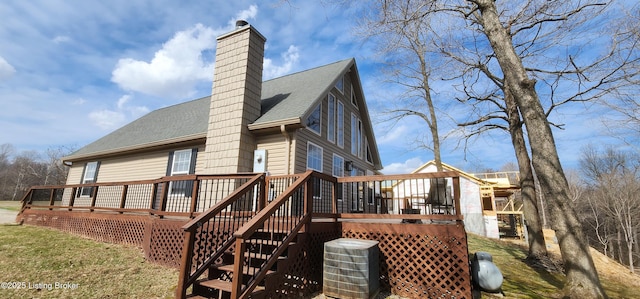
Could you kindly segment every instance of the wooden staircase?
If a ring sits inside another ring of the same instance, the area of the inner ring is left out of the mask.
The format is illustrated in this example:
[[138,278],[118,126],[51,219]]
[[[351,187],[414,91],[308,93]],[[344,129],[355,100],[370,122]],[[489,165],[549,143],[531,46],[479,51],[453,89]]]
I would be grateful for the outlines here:
[[[285,283],[289,266],[302,249],[298,244],[308,230],[311,220],[312,203],[309,199],[313,198],[311,178],[314,172],[308,171],[299,176],[272,201],[267,203],[264,175],[255,178],[242,185],[226,198],[198,216],[183,226],[185,233],[179,283],[176,289],[176,298],[234,298],[266,298],[284,294],[278,294],[278,287]],[[255,198],[259,199],[257,205],[249,205]]]
[[[196,281],[193,286],[192,294],[187,298],[213,298],[220,299],[231,298],[231,295],[233,286],[232,282],[234,269],[234,260],[236,253],[235,249],[230,249],[223,254],[222,263],[213,265],[209,268],[207,278]],[[282,240],[290,233],[289,231],[269,232],[258,230],[247,240],[249,245],[246,252],[242,255],[247,266],[242,268],[243,278],[243,288],[248,284],[248,279],[258,273],[272,253],[282,244]],[[266,271],[265,276],[251,292],[250,298],[267,298],[267,294],[272,294],[276,291],[275,287],[279,286],[291,263],[290,257],[295,257],[298,253],[300,249],[299,243],[294,241],[289,243],[283,254],[279,256],[276,263]],[[299,233],[296,238],[302,238],[305,233]]]

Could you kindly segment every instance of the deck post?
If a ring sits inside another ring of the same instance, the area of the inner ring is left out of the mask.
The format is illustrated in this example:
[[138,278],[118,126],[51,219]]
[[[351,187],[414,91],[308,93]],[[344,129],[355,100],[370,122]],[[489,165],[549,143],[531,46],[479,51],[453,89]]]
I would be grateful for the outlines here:
[[70,197],[69,204],[69,206],[68,210],[71,211],[74,204],[75,199],[77,190],[77,187],[73,187],[72,190]]
[[261,210],[267,206],[267,192],[266,188],[267,188],[266,174],[264,173],[263,173],[260,181],[258,193],[258,202],[259,202],[257,210],[254,212],[258,213]]
[[[163,212],[166,211],[167,200],[169,188],[168,187],[170,183],[171,182],[165,181],[163,184],[161,196],[161,201],[160,205],[159,210]],[[159,218],[163,218],[165,217],[161,214],[160,213]]]
[[92,190],[91,197],[92,198],[91,201],[90,208],[91,206],[90,212],[92,212],[95,210],[93,209],[95,206],[98,189],[98,186],[93,186],[91,190]]
[[51,191],[49,201],[49,210],[53,210],[56,189],[54,187]]
[[[125,203],[128,191],[128,186],[130,185],[123,185],[123,188],[121,196],[120,205],[120,209],[124,209],[126,204],[127,203]],[[119,211],[120,214],[123,214],[123,211]]]
[[460,178],[461,177],[457,176],[452,178],[453,184],[453,192],[456,215],[460,220],[461,218],[460,196],[461,191],[460,188]]
[[193,183],[191,198],[191,202],[189,211],[190,215],[189,217],[192,218],[194,217],[194,212],[196,211],[198,198],[199,190],[199,182],[201,181],[196,178]]

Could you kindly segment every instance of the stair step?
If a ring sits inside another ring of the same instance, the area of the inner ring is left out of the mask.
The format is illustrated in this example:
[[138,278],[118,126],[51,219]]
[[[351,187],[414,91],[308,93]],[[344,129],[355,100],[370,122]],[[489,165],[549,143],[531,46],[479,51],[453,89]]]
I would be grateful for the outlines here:
[[[245,252],[243,256],[253,258],[257,259],[266,260],[270,257],[270,254],[266,254],[250,252]],[[287,259],[287,257],[282,255],[277,258],[279,259]]]
[[[231,293],[232,287],[232,282],[228,281],[225,281],[217,279],[212,279],[214,280],[201,280],[197,282],[200,286],[203,286],[208,288],[220,290],[226,292]],[[264,291],[264,287],[260,286],[256,286],[254,290],[253,289],[252,294],[256,294]]]
[[[234,265],[230,264],[220,264],[214,266],[216,269],[229,272],[233,272],[234,268]],[[260,269],[255,267],[243,267],[243,274],[248,275],[253,275],[253,273],[257,273]],[[269,269],[265,275],[269,275],[275,273],[275,271],[270,270]]]

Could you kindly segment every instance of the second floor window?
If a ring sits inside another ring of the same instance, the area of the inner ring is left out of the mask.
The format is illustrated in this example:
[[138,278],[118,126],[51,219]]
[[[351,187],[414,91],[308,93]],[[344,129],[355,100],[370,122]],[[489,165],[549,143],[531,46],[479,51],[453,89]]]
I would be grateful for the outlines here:
[[351,114],[351,153],[361,158],[362,158],[362,147],[363,149],[362,140],[362,122],[355,114]]
[[307,169],[310,169],[322,172],[323,156],[323,149],[319,146],[310,142],[308,142],[307,151]]
[[322,105],[318,104],[308,117],[307,120],[307,128],[308,128],[313,131],[319,135],[321,135],[321,129]]
[[345,147],[344,146],[344,106],[341,101],[337,101],[337,114],[336,112],[337,119],[337,145],[341,148]]
[[335,96],[329,93],[328,98],[328,105],[327,109],[328,113],[327,118],[327,139],[331,142],[335,142],[336,124],[335,104],[336,100]]

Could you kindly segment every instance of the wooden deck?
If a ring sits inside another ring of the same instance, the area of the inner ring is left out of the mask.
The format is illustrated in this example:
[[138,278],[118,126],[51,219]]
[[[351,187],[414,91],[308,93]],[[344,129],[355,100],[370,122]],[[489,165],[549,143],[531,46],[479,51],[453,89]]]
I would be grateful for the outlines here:
[[[273,298],[312,293],[322,290],[323,243],[340,237],[379,240],[381,286],[396,294],[411,298],[440,297],[472,298],[466,236],[459,209],[459,178],[456,172],[337,178],[310,171],[304,174],[266,177],[263,173],[222,176],[197,175],[162,178],[158,180],[80,185],[33,187],[24,198],[24,206],[18,218],[26,224],[47,226],[107,242],[131,244],[143,248],[149,260],[178,268],[181,272],[176,297],[186,297],[188,288],[193,285],[194,295],[202,281],[224,280],[224,290],[231,298],[264,297]],[[259,262],[245,257],[252,255],[261,258]],[[272,279],[266,289],[264,279]],[[230,261],[228,255],[231,251],[234,259]],[[210,293],[201,296],[214,296]]]

